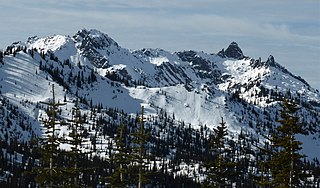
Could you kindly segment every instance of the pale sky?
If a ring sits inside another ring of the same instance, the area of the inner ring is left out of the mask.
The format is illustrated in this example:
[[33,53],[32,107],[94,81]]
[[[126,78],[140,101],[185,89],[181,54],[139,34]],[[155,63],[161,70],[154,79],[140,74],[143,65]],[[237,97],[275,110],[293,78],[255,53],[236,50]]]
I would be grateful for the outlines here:
[[83,28],[90,29],[97,29],[109,35],[123,47],[131,49],[150,48],[162,48],[172,52],[191,49],[211,53],[216,53],[229,45],[232,41],[236,41],[242,49],[245,55],[266,60],[271,53],[276,61],[285,67],[294,74],[303,77],[313,88],[320,89],[320,0],[270,0],[266,1],[252,0],[0,0],[0,49],[4,49],[14,41],[26,41],[28,37],[35,36],[44,37],[59,34],[72,36],[79,30]]

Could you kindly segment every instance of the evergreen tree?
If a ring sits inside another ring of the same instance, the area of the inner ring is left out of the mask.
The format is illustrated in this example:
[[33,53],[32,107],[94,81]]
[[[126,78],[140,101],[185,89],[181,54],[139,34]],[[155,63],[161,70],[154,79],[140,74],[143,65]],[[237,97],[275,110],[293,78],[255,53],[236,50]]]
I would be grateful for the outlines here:
[[256,156],[256,166],[257,172],[254,178],[255,178],[255,183],[257,186],[264,187],[270,187],[270,166],[269,161],[272,153],[272,149],[269,144],[267,137],[265,143],[264,141],[264,146],[256,146],[256,147],[258,150]]
[[132,167],[137,167],[138,169],[138,188],[142,188],[144,183],[147,181],[147,174],[145,169],[146,167],[146,162],[147,158],[145,144],[146,146],[148,136],[145,132],[144,123],[144,107],[142,106],[141,118],[137,117],[139,121],[140,125],[137,131],[133,134],[135,147],[133,148],[133,152],[134,152],[132,156],[133,158],[134,166]]
[[115,139],[116,146],[115,150],[116,152],[113,157],[113,161],[115,168],[114,172],[111,175],[108,179],[112,187],[125,187],[129,184],[128,179],[128,173],[129,166],[131,159],[130,153],[130,149],[127,145],[127,130],[126,126],[122,121],[120,125],[118,128],[118,133],[116,138]]
[[0,63],[3,63],[3,59],[4,55],[1,49],[0,52]]
[[302,143],[296,139],[296,135],[304,133],[302,126],[303,124],[301,123],[297,114],[298,108],[295,103],[284,100],[282,104],[282,109],[280,115],[281,119],[277,121],[281,124],[277,129],[276,133],[272,137],[272,144],[275,149],[273,153],[270,161],[271,173],[273,178],[272,185],[276,187],[301,187],[305,177],[302,170],[302,164],[301,159],[305,157],[298,152],[302,149]]
[[52,84],[52,99],[50,103],[44,102],[40,102],[47,105],[48,105],[49,109],[48,113],[49,119],[44,121],[44,125],[46,129],[45,132],[46,137],[41,140],[42,147],[41,148],[42,157],[41,158],[41,167],[36,169],[37,173],[36,179],[37,183],[41,186],[48,187],[52,187],[57,186],[61,183],[60,180],[62,173],[61,169],[58,168],[57,163],[57,157],[59,153],[58,147],[59,145],[59,139],[56,134],[57,128],[56,130],[56,125],[62,123],[59,121],[57,121],[57,117],[58,107],[66,104],[64,104],[55,102],[54,84]]
[[228,154],[229,152],[227,148],[226,147],[226,136],[228,135],[228,131],[226,126],[226,122],[224,122],[223,118],[221,118],[221,122],[218,127],[214,129],[214,134],[210,136],[209,141],[209,148],[211,155],[211,159],[209,159],[205,165],[207,169],[207,179],[205,183],[206,186],[211,187],[223,187],[230,186],[231,182],[232,176],[234,176],[234,170],[235,164],[232,160]]
[[84,129],[83,124],[84,120],[81,115],[80,108],[79,110],[78,97],[76,100],[75,106],[73,110],[73,119],[69,121],[71,124],[71,132],[69,135],[70,139],[64,140],[64,142],[70,144],[71,146],[71,151],[65,151],[65,155],[69,161],[66,166],[64,170],[65,171],[64,176],[66,176],[69,181],[65,183],[65,186],[78,187],[80,187],[83,183],[80,177],[80,175],[88,171],[90,169],[83,167],[81,161],[85,159],[85,155],[89,154],[87,153],[89,152],[83,152],[81,148],[82,142],[83,144],[83,140],[84,134],[83,136]]
[[91,81],[92,82],[98,81],[97,80],[97,78],[93,69],[91,71],[91,77],[90,75]]

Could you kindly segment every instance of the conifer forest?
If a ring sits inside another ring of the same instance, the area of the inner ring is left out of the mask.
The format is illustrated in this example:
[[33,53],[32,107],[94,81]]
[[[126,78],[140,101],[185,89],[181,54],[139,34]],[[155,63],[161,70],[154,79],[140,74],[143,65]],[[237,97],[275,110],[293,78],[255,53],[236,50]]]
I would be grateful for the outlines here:
[[[40,108],[44,108],[48,116],[43,119],[45,133],[43,137],[35,137],[28,142],[20,143],[12,138],[10,142],[0,141],[1,187],[144,187],[319,187],[320,179],[320,168],[318,159],[308,160],[300,153],[302,143],[297,139],[296,134],[304,134],[304,125],[295,114],[298,109],[294,102],[286,100],[282,101],[282,109],[277,120],[281,125],[274,129],[270,129],[263,145],[254,135],[243,130],[236,138],[228,133],[228,129],[222,116],[220,124],[212,130],[200,125],[200,129],[194,129],[170,116],[163,110],[157,118],[144,116],[144,107],[134,117],[116,109],[105,109],[100,106],[91,106],[89,114],[83,114],[79,109],[79,102],[76,98],[76,104],[72,111],[72,119],[65,119],[59,114],[59,110],[66,104],[55,100],[54,85],[52,85],[52,99],[48,102],[39,103]],[[70,129],[69,135],[58,135],[60,124],[68,125]],[[110,118],[105,120],[98,115],[104,113],[108,114]],[[69,144],[69,149],[61,149],[60,144]],[[102,137],[109,141],[103,143]],[[89,122],[91,126],[83,126]]]

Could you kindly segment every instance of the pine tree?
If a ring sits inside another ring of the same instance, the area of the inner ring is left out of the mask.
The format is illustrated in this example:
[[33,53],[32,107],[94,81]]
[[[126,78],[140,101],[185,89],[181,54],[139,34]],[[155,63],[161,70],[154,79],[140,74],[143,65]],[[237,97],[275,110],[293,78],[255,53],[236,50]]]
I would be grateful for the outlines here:
[[280,115],[281,119],[277,121],[281,124],[277,129],[276,133],[271,137],[272,144],[275,149],[273,153],[270,161],[271,173],[273,178],[272,182],[273,186],[278,187],[302,187],[301,182],[303,182],[305,177],[302,170],[301,165],[301,160],[304,156],[298,152],[302,149],[302,143],[296,139],[296,135],[304,133],[303,129],[303,125],[300,121],[297,112],[299,108],[297,106],[294,102],[290,102],[286,100],[283,100],[281,113]]
[[138,118],[140,125],[136,133],[133,134],[135,147],[133,149],[134,154],[132,155],[133,157],[134,167],[137,167],[138,169],[138,188],[142,188],[144,183],[147,181],[147,174],[145,170],[146,166],[146,162],[147,158],[145,145],[146,145],[148,137],[148,134],[145,133],[144,122],[144,107],[142,106],[141,118]]
[[115,170],[114,171],[108,179],[112,187],[125,187],[129,184],[128,179],[128,173],[129,166],[131,159],[130,153],[130,149],[127,145],[127,129],[125,124],[121,121],[121,123],[119,127],[118,128],[118,133],[116,138],[115,139],[116,146],[115,150],[116,152],[113,157],[113,162],[115,166]]
[[270,187],[270,166],[269,162],[272,152],[272,148],[270,147],[268,138],[266,138],[266,141],[265,141],[263,146],[258,146],[257,144],[256,148],[258,149],[256,157],[256,166],[257,172],[254,178],[255,178],[255,184],[260,187]]
[[61,177],[62,173],[61,168],[60,170],[56,164],[57,162],[56,160],[59,153],[58,147],[59,145],[59,139],[56,133],[57,130],[56,125],[62,123],[59,121],[57,121],[57,115],[58,107],[66,104],[61,103],[56,103],[55,101],[54,84],[52,84],[52,99],[50,103],[44,102],[40,102],[40,103],[48,105],[49,109],[48,113],[49,119],[43,122],[46,129],[45,132],[46,137],[41,140],[42,147],[41,148],[42,155],[41,162],[41,167],[36,169],[37,173],[36,179],[37,183],[41,186],[48,187],[53,187],[60,183],[59,181]]
[[98,81],[97,80],[97,78],[93,69],[91,71],[91,77],[90,75],[91,81],[92,82]]
[[77,87],[81,88],[81,81],[80,72],[79,70],[77,77],[76,76],[77,82],[76,81]]
[[79,110],[78,97],[76,100],[75,106],[73,110],[73,119],[69,121],[71,126],[71,132],[69,135],[70,139],[64,140],[64,142],[70,144],[71,146],[71,151],[65,151],[65,154],[69,161],[67,166],[65,167],[64,172],[64,176],[67,176],[69,181],[65,183],[65,186],[78,187],[82,184],[82,180],[80,179],[80,175],[85,172],[89,170],[89,169],[84,167],[81,163],[81,161],[86,158],[84,157],[89,153],[87,152],[83,152],[81,148],[81,146],[83,142],[83,136],[84,128],[83,126],[84,120],[81,115],[80,108]]
[[4,56],[2,50],[0,50],[0,63],[3,63],[3,58]]
[[209,141],[209,149],[213,159],[209,159],[205,165],[207,169],[207,178],[205,184],[206,186],[211,187],[223,187],[230,186],[232,177],[234,175],[234,171],[235,163],[231,161],[233,160],[228,155],[229,151],[226,147],[226,137],[228,134],[227,125],[226,127],[226,122],[224,122],[223,118],[221,118],[221,122],[218,127],[214,130],[214,134],[210,136]]

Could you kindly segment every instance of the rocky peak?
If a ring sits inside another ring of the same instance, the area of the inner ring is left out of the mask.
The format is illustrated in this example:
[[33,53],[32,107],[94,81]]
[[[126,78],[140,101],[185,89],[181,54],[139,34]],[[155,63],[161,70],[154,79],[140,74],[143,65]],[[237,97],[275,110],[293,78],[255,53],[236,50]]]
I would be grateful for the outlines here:
[[114,45],[118,47],[118,44],[111,38],[108,35],[101,32],[97,30],[93,29],[89,30],[83,29],[79,31],[78,31],[74,37],[72,38],[76,39],[74,40],[81,43],[81,46],[93,47],[96,49],[102,49],[108,47],[109,47],[112,45]]
[[83,29],[79,31],[73,36],[73,38],[76,43],[76,47],[81,50],[82,55],[83,55],[97,67],[108,67],[108,57],[113,49],[118,49],[120,48],[118,44],[111,38],[108,35],[101,32],[97,30],[93,29],[89,30]]
[[217,55],[221,57],[226,58],[224,48],[220,51],[219,51]]
[[242,51],[236,42],[232,42],[225,51],[224,49],[218,53],[219,56],[224,57],[232,58],[236,59],[240,59],[244,58],[243,52]]
[[266,64],[271,66],[275,66],[275,61],[273,56],[271,55],[270,55],[267,60],[266,63]]

